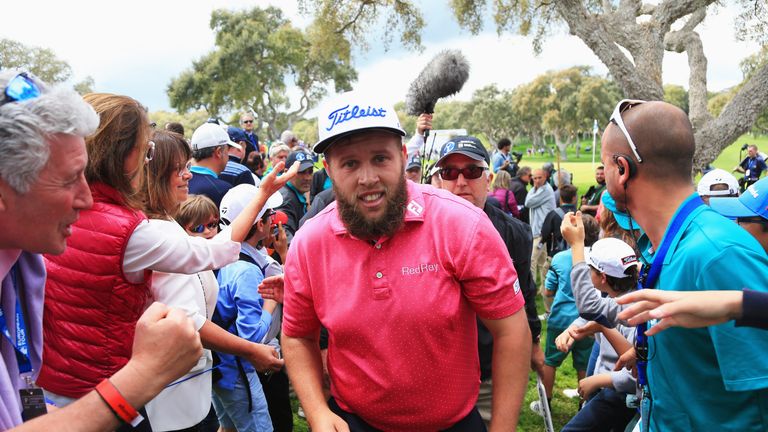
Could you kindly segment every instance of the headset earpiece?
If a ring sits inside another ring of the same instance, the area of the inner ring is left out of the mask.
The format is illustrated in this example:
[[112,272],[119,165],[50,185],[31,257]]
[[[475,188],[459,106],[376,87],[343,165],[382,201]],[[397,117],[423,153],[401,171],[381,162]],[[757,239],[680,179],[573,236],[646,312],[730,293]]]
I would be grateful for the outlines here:
[[628,179],[633,177],[636,173],[636,166],[634,161],[627,155],[622,154],[618,154],[613,156],[615,162],[617,166],[617,170],[620,175],[624,175],[626,171],[624,164],[621,163],[621,160],[625,162],[627,167],[629,170],[629,174]]

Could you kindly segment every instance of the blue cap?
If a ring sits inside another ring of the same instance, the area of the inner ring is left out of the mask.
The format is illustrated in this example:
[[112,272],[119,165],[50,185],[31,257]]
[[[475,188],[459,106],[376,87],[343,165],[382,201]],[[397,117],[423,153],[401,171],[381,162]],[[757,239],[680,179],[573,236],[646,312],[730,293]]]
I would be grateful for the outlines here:
[[[630,230],[630,218],[628,214],[618,210],[614,199],[610,195],[606,189],[602,195],[601,199],[603,206],[612,212],[615,219],[620,227],[625,230]],[[632,228],[637,229],[641,228],[636,224],[632,224]]]
[[750,185],[740,197],[710,197],[710,207],[722,215],[732,219],[743,217],[752,217],[759,216],[768,220],[768,177]]
[[422,162],[420,156],[415,154],[409,158],[406,168],[406,170],[410,170],[416,168],[421,168]]
[[490,163],[490,158],[487,151],[481,141],[475,137],[471,136],[456,136],[442,146],[440,153],[440,158],[436,165],[441,167],[441,163],[451,154],[461,154],[477,161],[483,160],[487,163]]
[[227,132],[231,141],[238,143],[242,141],[248,142],[248,139],[243,130],[236,127],[230,126],[227,128]]

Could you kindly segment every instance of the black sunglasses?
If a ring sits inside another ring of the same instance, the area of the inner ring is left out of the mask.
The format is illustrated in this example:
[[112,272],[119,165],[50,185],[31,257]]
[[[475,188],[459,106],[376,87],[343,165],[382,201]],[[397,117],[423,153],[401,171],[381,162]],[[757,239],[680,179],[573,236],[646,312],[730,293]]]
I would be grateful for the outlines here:
[[481,166],[471,166],[460,169],[448,167],[439,169],[440,176],[442,180],[447,180],[449,181],[456,180],[460,174],[464,176],[464,178],[470,180],[479,178],[488,168]]
[[253,120],[245,120],[241,122],[244,124],[249,124],[253,123]]
[[768,225],[768,219],[763,218],[758,216],[753,216],[755,217],[738,217],[736,220],[738,224],[745,223],[755,223],[763,225]]
[[203,233],[207,227],[209,230],[214,230],[218,227],[219,221],[213,221],[213,222],[206,224],[201,224],[190,228],[189,230],[195,233]]

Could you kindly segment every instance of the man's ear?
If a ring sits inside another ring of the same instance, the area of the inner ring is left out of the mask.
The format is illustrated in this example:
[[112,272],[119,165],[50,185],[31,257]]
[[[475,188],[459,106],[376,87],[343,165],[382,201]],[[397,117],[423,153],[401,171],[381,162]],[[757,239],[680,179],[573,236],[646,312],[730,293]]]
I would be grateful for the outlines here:
[[331,172],[327,157],[323,157],[322,162],[323,166],[330,177]]
[[13,193],[9,184],[2,178],[0,178],[0,212],[6,211],[8,207],[8,199],[11,193]]

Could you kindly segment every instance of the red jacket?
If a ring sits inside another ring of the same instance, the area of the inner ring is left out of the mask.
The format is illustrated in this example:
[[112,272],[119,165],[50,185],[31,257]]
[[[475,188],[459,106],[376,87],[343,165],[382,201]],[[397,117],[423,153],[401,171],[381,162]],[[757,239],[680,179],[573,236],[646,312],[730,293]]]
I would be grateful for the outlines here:
[[126,364],[131,355],[135,326],[150,297],[151,272],[146,270],[143,283],[135,284],[128,281],[122,271],[123,256],[129,239],[137,225],[146,218],[142,212],[128,208],[117,191],[103,184],[97,183],[90,186],[94,201],[93,209],[81,212],[79,220],[72,227],[72,236],[68,239],[65,253],[57,256],[45,255],[47,278],[43,318],[44,342],[43,365],[36,384],[51,392],[68,397],[79,398],[94,388],[99,382],[113,374]]

